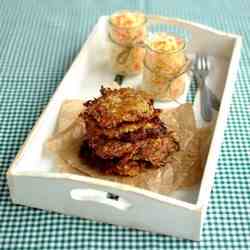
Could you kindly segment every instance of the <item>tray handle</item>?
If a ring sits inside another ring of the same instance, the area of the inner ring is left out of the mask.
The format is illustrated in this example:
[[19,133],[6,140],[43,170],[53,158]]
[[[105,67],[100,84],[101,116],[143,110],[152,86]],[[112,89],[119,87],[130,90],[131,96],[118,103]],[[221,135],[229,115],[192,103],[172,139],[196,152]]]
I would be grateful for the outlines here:
[[73,200],[82,201],[86,202],[89,201],[104,204],[115,208],[119,210],[124,211],[128,210],[132,205],[129,202],[117,195],[107,192],[94,189],[73,189],[70,191],[70,195]]

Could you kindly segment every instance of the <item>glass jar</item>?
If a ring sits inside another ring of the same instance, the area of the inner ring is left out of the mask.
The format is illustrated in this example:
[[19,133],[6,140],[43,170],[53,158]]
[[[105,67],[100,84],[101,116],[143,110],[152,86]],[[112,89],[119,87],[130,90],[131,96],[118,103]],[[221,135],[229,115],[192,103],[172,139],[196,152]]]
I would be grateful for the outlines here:
[[141,73],[143,66],[143,61],[145,53],[145,49],[143,46],[143,44],[147,34],[146,24],[147,20],[146,16],[142,13],[139,12],[121,11],[112,15],[109,19],[109,29],[110,51],[110,56],[111,66],[113,70],[116,74],[129,75],[136,75]]
[[184,92],[185,88],[186,76],[185,72],[187,71],[188,65],[188,61],[185,55],[185,48],[186,44],[184,40],[179,37],[174,36],[166,33],[157,33],[147,40],[146,45],[146,52],[144,62],[143,82],[142,87],[143,89],[153,95],[155,99],[169,101],[174,100],[181,96]]

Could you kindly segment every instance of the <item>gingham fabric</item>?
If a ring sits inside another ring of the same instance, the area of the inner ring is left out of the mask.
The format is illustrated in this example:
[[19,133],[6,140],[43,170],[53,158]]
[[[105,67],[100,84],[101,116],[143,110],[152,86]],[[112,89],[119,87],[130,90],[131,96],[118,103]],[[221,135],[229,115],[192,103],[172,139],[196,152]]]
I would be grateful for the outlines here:
[[[250,72],[249,68],[250,58],[250,2],[246,0],[220,0],[200,1],[196,0],[152,1],[141,0],[137,1],[129,0],[124,1],[116,0],[109,1],[85,0],[64,1],[60,0],[0,0],[0,128],[0,239],[0,248],[5,250],[48,249],[147,249],[250,249],[250,209],[249,205],[250,193],[250,116]],[[205,24],[226,31],[241,34],[244,38],[244,43],[239,70],[232,102],[230,115],[224,137],[224,143],[221,150],[215,182],[205,223],[201,242],[195,242],[184,240],[179,240],[173,237],[153,234],[137,230],[123,228],[36,209],[11,204],[5,175],[7,169],[34,123],[52,95],[55,89],[71,64],[90,31],[100,15],[107,15],[118,9],[138,9],[149,13],[182,18]]]

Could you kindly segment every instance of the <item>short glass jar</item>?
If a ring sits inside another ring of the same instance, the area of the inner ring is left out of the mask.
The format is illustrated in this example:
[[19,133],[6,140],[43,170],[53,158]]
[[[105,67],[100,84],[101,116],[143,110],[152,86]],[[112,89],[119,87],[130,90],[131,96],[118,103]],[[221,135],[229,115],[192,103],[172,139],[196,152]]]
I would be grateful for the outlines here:
[[110,51],[111,66],[115,74],[130,75],[135,75],[140,74],[143,68],[143,62],[145,53],[145,49],[143,45],[146,38],[147,32],[147,20],[146,16],[142,13],[138,12],[125,11],[121,11],[113,14],[109,19],[109,29]]
[[186,45],[185,40],[179,37],[167,34],[168,33],[155,33],[152,37],[147,40],[146,45],[146,52],[144,61],[144,65],[143,80],[142,89],[143,89],[153,95],[156,100],[161,100],[168,101],[175,100],[183,94],[185,89],[186,75],[189,63],[185,55],[185,49]]

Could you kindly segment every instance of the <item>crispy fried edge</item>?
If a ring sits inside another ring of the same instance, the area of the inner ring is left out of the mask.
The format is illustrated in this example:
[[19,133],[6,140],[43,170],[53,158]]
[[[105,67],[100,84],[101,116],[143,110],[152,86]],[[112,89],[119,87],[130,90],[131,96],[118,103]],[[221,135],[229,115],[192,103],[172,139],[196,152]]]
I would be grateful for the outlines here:
[[[98,122],[100,127],[104,128],[104,127],[108,128],[115,127],[119,124],[123,122],[135,122],[146,117],[151,120],[154,116],[155,110],[153,107],[153,100],[151,96],[145,92],[140,90],[135,90],[131,88],[125,88],[115,89],[113,90],[108,88],[104,88],[102,85],[100,92],[103,95],[93,100],[89,100],[83,104],[87,107],[85,111],[86,114],[90,115]],[[131,115],[129,120],[124,120],[124,117],[119,119],[106,119],[105,115],[100,115],[99,111],[97,110],[101,107],[98,106],[98,102],[102,99],[107,97],[113,94],[115,95],[118,92],[124,91],[124,92],[129,90],[130,91],[135,91],[135,92],[138,97],[138,94],[142,96],[148,104],[151,109],[151,114],[150,114],[146,116],[145,113],[143,115],[138,113],[134,118],[131,118]]]

